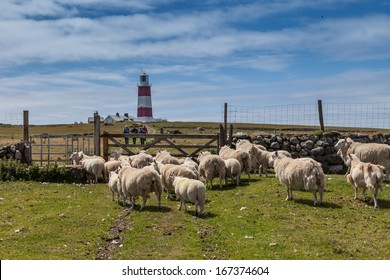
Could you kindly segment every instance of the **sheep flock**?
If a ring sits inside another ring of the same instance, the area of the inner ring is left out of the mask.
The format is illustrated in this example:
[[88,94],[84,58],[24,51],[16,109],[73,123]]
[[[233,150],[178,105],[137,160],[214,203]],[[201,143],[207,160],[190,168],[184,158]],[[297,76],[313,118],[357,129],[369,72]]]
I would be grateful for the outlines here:
[[[117,150],[107,162],[101,156],[89,156],[79,152],[74,152],[70,157],[74,165],[81,165],[87,176],[87,182],[95,184],[100,180],[107,182],[108,188],[111,192],[113,202],[117,196],[117,202],[132,209],[136,204],[137,197],[143,198],[140,210],[144,209],[151,193],[155,194],[157,202],[157,209],[161,208],[161,198],[164,191],[167,195],[167,199],[180,200],[179,210],[183,209],[187,212],[186,202],[194,204],[194,215],[204,215],[207,191],[213,188],[214,179],[218,180],[218,188],[222,191],[230,179],[232,185],[239,186],[242,173],[246,173],[249,180],[258,174],[268,176],[267,170],[273,167],[280,184],[285,186],[287,194],[286,200],[293,200],[293,190],[304,190],[312,193],[315,206],[322,204],[326,180],[321,164],[310,157],[304,158],[294,158],[286,151],[267,151],[263,146],[253,144],[247,140],[239,140],[233,148],[227,146],[221,147],[218,154],[212,154],[208,152],[200,152],[198,158],[176,158],[167,151],[159,151],[154,157],[143,150],[132,156],[121,155]],[[377,197],[385,176],[389,176],[390,162],[390,145],[381,144],[366,144],[356,143],[349,138],[340,140],[335,146],[348,169],[346,181],[356,190],[353,198],[357,199],[357,189],[362,189],[363,196],[366,201],[366,190],[371,191],[374,208],[378,207]]]

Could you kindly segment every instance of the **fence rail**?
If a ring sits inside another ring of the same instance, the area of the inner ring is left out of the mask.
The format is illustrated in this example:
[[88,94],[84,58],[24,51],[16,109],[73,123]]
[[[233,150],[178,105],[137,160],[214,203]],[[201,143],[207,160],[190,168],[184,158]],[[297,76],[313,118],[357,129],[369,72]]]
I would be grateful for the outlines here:
[[[123,154],[132,155],[137,153],[140,149],[144,150],[155,149],[168,149],[172,150],[171,155],[175,156],[194,157],[201,151],[204,149],[215,149],[219,152],[220,142],[220,134],[140,134],[111,134],[105,131],[102,135],[103,141],[103,157],[107,160],[111,151],[116,149],[121,148]],[[145,138],[145,144],[143,145],[124,144],[123,142],[124,137],[133,138]],[[195,140],[196,143],[186,144],[187,139]],[[153,155],[156,153],[150,152],[148,153]]]

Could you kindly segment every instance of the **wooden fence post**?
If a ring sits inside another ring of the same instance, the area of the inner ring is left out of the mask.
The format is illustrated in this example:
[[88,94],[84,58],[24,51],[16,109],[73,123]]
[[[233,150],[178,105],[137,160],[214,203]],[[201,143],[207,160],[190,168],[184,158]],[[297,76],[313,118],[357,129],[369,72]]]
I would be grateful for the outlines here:
[[322,131],[325,131],[324,125],[323,112],[322,104],[322,100],[318,100],[318,109],[319,117],[320,127]]
[[100,156],[101,155],[100,150],[100,116],[97,111],[94,114],[94,155]]
[[229,134],[228,143],[229,147],[233,146],[232,145],[233,135],[233,126],[234,125],[230,124]]
[[23,113],[23,141],[29,141],[29,112],[28,110],[24,110]]
[[103,133],[103,157],[107,162],[108,160],[109,154],[108,137],[108,133],[109,132],[105,131]]

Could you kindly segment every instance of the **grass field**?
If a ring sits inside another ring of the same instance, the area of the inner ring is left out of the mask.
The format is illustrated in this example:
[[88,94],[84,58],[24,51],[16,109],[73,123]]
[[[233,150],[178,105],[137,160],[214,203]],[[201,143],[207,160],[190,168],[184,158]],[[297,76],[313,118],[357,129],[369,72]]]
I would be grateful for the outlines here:
[[162,198],[162,208],[158,211],[156,200],[152,194],[144,211],[135,210],[129,211],[111,200],[111,194],[106,185],[49,184],[33,182],[0,182],[0,259],[47,259],[52,260],[75,259],[137,259],[141,260],[160,259],[201,260],[220,259],[251,260],[255,259],[284,260],[292,259],[303,260],[355,259],[390,260],[390,222],[389,218],[390,200],[389,185],[384,185],[384,191],[379,194],[379,210],[364,202],[361,197],[357,200],[353,200],[353,189],[345,181],[345,177],[338,175],[327,176],[328,183],[323,206],[313,207],[312,194],[301,191],[294,192],[294,201],[285,201],[286,191],[272,174],[270,178],[252,177],[251,182],[244,174],[241,186],[235,187],[231,185],[220,191],[216,186],[213,190],[207,190],[206,215],[201,218],[192,216],[193,206],[186,214],[177,210],[178,202]]
[[[0,259],[46,259],[50,260],[97,259],[167,259],[198,260],[221,259],[240,259],[244,260],[263,259],[277,260],[282,259],[312,260],[369,259],[375,260],[390,259],[390,194],[388,185],[384,185],[384,191],[379,194],[379,210],[362,201],[361,194],[358,200],[353,199],[353,188],[347,184],[345,176],[327,175],[327,189],[324,195],[324,206],[313,207],[312,194],[305,192],[294,192],[294,201],[285,201],[286,190],[272,174],[268,179],[254,176],[249,182],[246,175],[242,176],[242,185],[238,187],[230,185],[223,190],[207,190],[206,217],[199,218],[191,216],[193,208],[186,214],[177,210],[178,202],[162,198],[162,208],[158,211],[155,197],[151,196],[144,211],[135,210],[129,211],[111,200],[111,195],[106,184],[89,185],[40,183],[36,182],[0,182]],[[184,133],[196,133],[196,127],[205,127],[205,133],[217,133],[219,123],[179,123],[156,123],[148,125],[150,133],[158,133],[162,127],[165,131],[178,129]],[[30,134],[47,134],[92,133],[93,124],[76,124],[72,125],[30,126]],[[22,137],[23,130],[21,126],[0,125],[0,145],[16,144]],[[271,133],[304,132],[297,128],[245,125],[234,130],[256,134],[263,130]],[[112,126],[102,126],[101,131],[107,130],[112,133],[121,133],[124,124],[116,124]]]

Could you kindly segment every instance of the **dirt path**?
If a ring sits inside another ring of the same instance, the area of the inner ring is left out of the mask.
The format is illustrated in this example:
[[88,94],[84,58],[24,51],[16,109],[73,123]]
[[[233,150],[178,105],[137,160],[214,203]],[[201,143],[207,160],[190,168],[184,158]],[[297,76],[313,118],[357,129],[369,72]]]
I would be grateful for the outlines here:
[[111,260],[112,258],[112,253],[119,248],[122,244],[122,233],[125,229],[129,227],[129,224],[126,224],[125,219],[131,212],[131,210],[126,208],[120,213],[118,221],[116,225],[110,228],[110,237],[106,238],[101,237],[105,242],[101,248],[100,248],[95,257],[96,260]]

